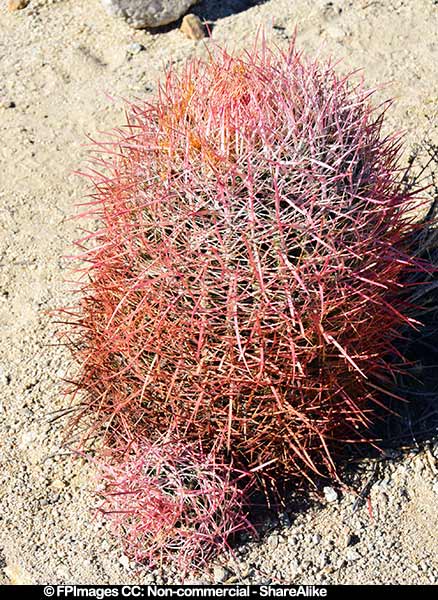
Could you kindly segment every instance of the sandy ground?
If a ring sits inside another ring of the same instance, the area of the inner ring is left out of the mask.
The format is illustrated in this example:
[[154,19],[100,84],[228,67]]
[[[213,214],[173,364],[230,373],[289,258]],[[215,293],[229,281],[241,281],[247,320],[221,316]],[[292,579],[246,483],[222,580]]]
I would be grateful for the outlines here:
[[[123,123],[122,102],[105,96],[132,98],[152,93],[165,65],[178,65],[189,56],[206,54],[204,44],[188,40],[175,28],[162,33],[136,32],[105,14],[97,0],[33,0],[26,10],[9,14],[3,1],[0,7],[0,323],[0,447],[0,580],[4,583],[120,583],[178,581],[176,573],[153,573],[130,564],[102,521],[94,520],[89,467],[60,450],[62,422],[51,420],[54,411],[64,406],[58,382],[69,366],[68,353],[55,345],[48,309],[68,304],[65,255],[71,252],[71,242],[78,236],[75,223],[67,220],[86,189],[84,183],[71,174],[85,156],[84,136]],[[230,581],[318,583],[438,583],[437,519],[438,485],[438,447],[431,437],[427,449],[415,450],[379,464],[367,508],[366,504],[353,513],[354,495],[340,492],[335,502],[313,501],[308,508],[291,512],[281,523],[272,522],[270,530],[260,541],[243,544],[236,560],[225,557],[224,563],[196,576],[198,581],[226,580]],[[260,25],[264,25],[272,42],[284,47],[298,28],[298,44],[309,53],[341,60],[340,70],[363,68],[367,84],[388,83],[379,97],[393,96],[398,100],[389,112],[388,127],[407,130],[407,149],[427,137],[437,141],[438,85],[438,4],[432,0],[353,0],[349,1],[269,0],[248,8],[249,2],[238,0],[222,2],[204,1],[195,10],[213,24],[213,39],[236,50],[246,46]],[[365,482],[374,463],[366,461],[360,469]],[[145,49],[132,55],[134,41]]]

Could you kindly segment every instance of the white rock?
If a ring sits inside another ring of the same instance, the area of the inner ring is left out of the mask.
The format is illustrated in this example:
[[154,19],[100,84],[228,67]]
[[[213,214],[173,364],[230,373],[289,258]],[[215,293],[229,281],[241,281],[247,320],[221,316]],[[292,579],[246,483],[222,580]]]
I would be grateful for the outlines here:
[[227,569],[222,566],[216,564],[213,568],[213,576],[215,583],[221,583],[225,581],[228,577],[229,573]]
[[163,26],[178,20],[191,6],[195,4],[198,0],[100,0],[109,14],[122,17],[134,28],[153,28]]
[[122,555],[119,559],[119,562],[127,571],[130,567],[130,562],[129,558],[125,555]]
[[28,449],[37,438],[37,434],[36,433],[32,431],[22,433],[21,442],[19,446],[22,450]]
[[357,560],[360,558],[360,554],[355,550],[353,549],[348,549],[346,553],[346,557],[348,561],[352,562]]
[[327,486],[323,488],[323,492],[326,500],[328,502],[336,502],[338,499],[338,495],[336,491],[333,487]]
[[135,55],[145,50],[145,47],[141,44],[137,42],[132,42],[127,48],[127,50],[128,54]]

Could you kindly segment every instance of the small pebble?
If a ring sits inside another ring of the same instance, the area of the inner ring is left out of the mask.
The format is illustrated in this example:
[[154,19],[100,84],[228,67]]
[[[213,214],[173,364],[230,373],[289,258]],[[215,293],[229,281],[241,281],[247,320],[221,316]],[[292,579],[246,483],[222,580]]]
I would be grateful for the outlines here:
[[16,106],[15,102],[7,98],[0,98],[0,108],[4,108],[7,109],[11,108],[15,108]]
[[282,513],[279,517],[280,524],[283,526],[288,527],[291,525],[291,522],[289,517],[287,513]]
[[30,1],[31,0],[8,0],[8,10],[11,12],[23,9],[27,7]]
[[221,583],[228,579],[229,573],[229,571],[225,568],[224,567],[219,565],[215,565],[213,568],[213,575],[215,583]]
[[348,561],[352,562],[357,560],[360,558],[360,554],[355,550],[351,548],[349,548],[346,553],[346,557]]
[[326,553],[321,553],[319,557],[319,567],[322,569],[328,565],[328,558]]
[[61,480],[60,479],[56,479],[51,482],[50,487],[56,490],[61,490],[65,487],[65,483]]
[[127,571],[130,567],[130,562],[129,558],[125,555],[122,555],[119,560],[119,562]]
[[187,14],[183,19],[180,27],[180,31],[186,35],[190,39],[194,40],[198,40],[202,39],[206,37],[206,31],[199,17],[193,14]]
[[[11,377],[7,371],[1,366],[0,367],[0,385],[9,385],[11,381]],[[3,105],[0,98],[0,106],[3,106]],[[5,105],[4,105],[5,108],[7,106]]]
[[145,47],[141,44],[137,42],[132,42],[127,48],[127,50],[128,54],[133,55],[139,54],[141,52],[145,50]]
[[21,438],[21,442],[19,446],[22,450],[29,448],[36,439],[37,438],[37,434],[33,431],[29,431],[24,433],[23,433]]
[[338,495],[336,491],[333,487],[327,486],[326,485],[323,489],[324,496],[327,502],[336,502],[338,499]]

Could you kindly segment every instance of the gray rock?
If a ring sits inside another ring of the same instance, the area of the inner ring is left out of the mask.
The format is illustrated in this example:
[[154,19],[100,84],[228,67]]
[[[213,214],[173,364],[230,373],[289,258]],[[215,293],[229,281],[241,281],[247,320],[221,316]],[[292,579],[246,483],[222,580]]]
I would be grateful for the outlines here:
[[163,26],[178,20],[191,6],[195,4],[198,0],[100,0],[109,14],[122,17],[134,28],[153,28]]

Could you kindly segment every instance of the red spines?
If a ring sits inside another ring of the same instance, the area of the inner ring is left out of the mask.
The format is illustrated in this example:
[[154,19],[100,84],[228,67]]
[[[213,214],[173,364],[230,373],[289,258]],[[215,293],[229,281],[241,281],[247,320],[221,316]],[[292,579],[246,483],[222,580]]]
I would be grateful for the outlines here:
[[375,403],[382,403],[381,391],[404,363],[393,366],[389,359],[402,326],[410,322],[403,283],[409,271],[424,268],[412,258],[409,241],[415,226],[408,212],[414,201],[399,183],[399,138],[381,136],[384,110],[370,107],[370,92],[337,75],[332,66],[306,61],[292,46],[287,54],[273,53],[265,47],[240,60],[218,50],[207,62],[191,62],[179,77],[170,71],[155,103],[130,106],[127,128],[119,130],[115,139],[98,147],[101,154],[90,174],[95,189],[88,212],[102,223],[84,256],[89,266],[77,312],[75,354],[81,364],[75,385],[87,395],[79,417],[91,416],[93,429],[106,427],[108,445],[118,444],[121,433],[134,441],[142,436],[150,444],[175,427],[189,445],[201,439],[205,451],[257,473],[260,478],[312,477],[312,473],[335,474],[335,454],[344,444],[365,439]]

